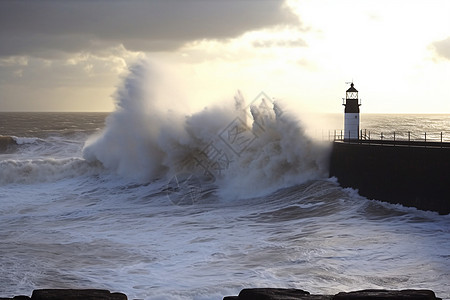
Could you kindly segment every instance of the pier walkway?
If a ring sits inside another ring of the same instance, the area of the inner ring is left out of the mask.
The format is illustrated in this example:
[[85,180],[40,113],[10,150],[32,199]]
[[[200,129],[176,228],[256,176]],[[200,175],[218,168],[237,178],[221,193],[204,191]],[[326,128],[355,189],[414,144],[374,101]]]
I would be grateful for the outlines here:
[[420,134],[414,134],[410,132],[402,133],[403,132],[382,133],[384,132],[376,133],[361,129],[359,137],[348,139],[344,137],[343,130],[328,131],[328,138],[322,135],[322,139],[335,142],[339,142],[357,144],[377,145],[396,146],[432,147],[443,148],[450,148],[450,134],[441,132],[437,133],[429,133],[425,132]]

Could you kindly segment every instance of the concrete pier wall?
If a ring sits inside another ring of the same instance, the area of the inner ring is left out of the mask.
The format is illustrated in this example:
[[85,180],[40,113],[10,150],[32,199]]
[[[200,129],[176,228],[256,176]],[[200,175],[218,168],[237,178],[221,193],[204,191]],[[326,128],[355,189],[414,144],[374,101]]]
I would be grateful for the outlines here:
[[357,141],[353,142],[334,141],[330,164],[330,177],[337,177],[341,187],[351,187],[359,190],[359,194],[368,198],[411,207],[415,207],[422,210],[429,210],[445,214],[450,214],[450,146],[439,143],[417,143],[409,142],[404,144],[380,141],[361,142]]

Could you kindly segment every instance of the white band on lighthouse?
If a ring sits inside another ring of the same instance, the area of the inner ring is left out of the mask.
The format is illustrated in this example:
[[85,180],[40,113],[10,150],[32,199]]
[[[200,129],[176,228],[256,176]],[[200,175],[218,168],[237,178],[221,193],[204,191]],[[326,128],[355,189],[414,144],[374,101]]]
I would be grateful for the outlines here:
[[345,113],[344,131],[344,139],[359,139],[359,113]]

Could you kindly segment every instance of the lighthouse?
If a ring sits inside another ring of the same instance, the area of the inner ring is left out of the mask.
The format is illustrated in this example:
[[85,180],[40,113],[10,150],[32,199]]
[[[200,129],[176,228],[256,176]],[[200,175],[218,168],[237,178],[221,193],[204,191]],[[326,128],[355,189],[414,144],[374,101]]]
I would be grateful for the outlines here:
[[359,111],[358,92],[354,87],[353,81],[350,87],[346,92],[346,96],[344,105],[345,107],[344,135],[344,140],[355,140],[359,139],[359,128],[360,120]]

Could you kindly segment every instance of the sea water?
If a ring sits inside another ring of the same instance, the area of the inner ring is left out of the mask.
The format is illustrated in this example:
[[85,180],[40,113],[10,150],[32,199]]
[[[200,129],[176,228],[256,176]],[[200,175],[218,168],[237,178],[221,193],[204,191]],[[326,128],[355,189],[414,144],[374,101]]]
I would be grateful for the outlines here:
[[[30,294],[33,289],[50,288],[97,288],[126,293],[130,299],[220,299],[226,295],[235,295],[245,287],[279,287],[304,289],[312,293],[333,294],[342,291],[365,289],[433,289],[438,297],[450,299],[450,216],[366,199],[353,190],[341,188],[335,178],[328,178],[327,164],[330,148],[330,142],[312,139],[300,120],[277,104],[262,98],[249,105],[238,92],[229,106],[215,106],[189,115],[165,110],[147,90],[146,65],[133,68],[116,95],[117,109],[114,113],[0,113],[0,134],[14,138],[18,145],[9,145],[0,155],[0,296]],[[449,134],[450,115],[363,115],[361,127],[371,130],[372,134],[414,131],[419,139],[426,132]],[[326,118],[341,120],[342,116],[334,115]]]

